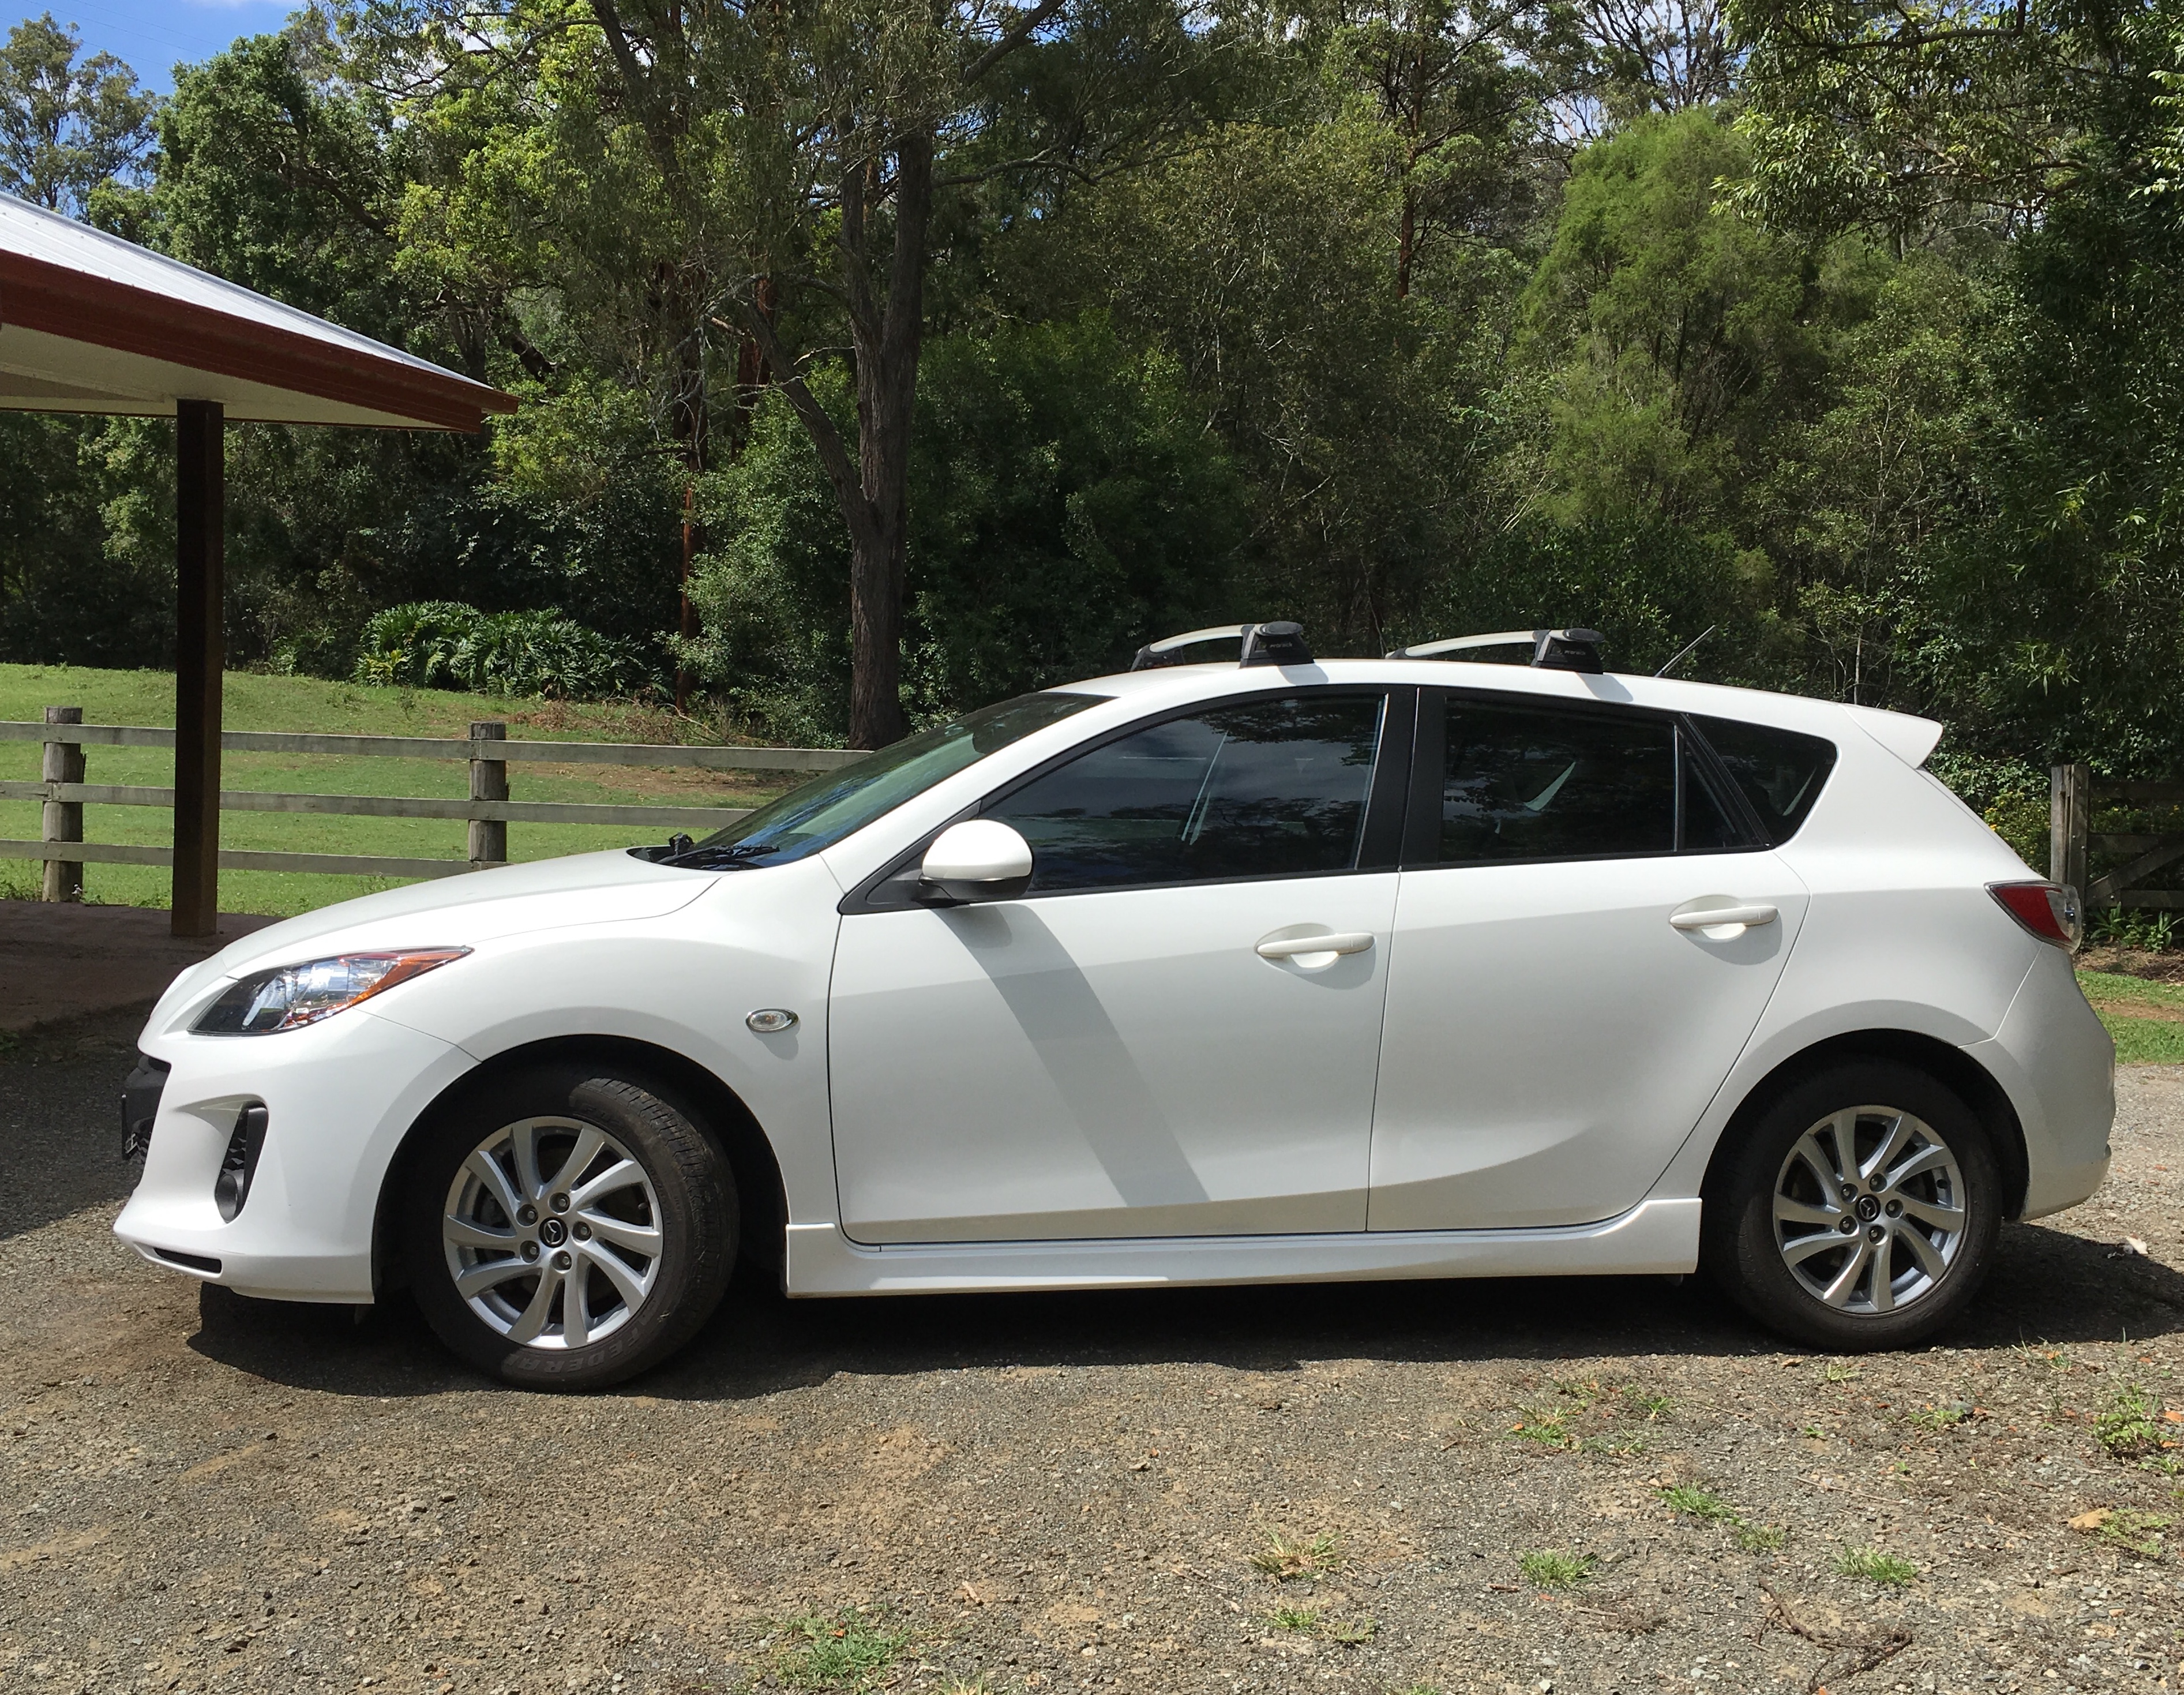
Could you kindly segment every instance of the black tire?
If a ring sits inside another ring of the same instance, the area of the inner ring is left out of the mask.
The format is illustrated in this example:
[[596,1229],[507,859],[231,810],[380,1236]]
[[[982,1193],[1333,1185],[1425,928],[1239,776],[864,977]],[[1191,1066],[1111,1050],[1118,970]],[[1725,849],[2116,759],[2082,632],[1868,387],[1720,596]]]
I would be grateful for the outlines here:
[[[1763,1324],[1800,1343],[1847,1353],[1919,1344],[1954,1319],[1974,1296],[1989,1267],[2001,1222],[1999,1168],[1984,1128],[1959,1097],[1925,1072],[1895,1061],[1869,1059],[1837,1063],[1794,1084],[1761,1112],[1736,1147],[1725,1151],[1705,1197],[1702,1263],[1718,1287]],[[1819,1168],[1798,1150],[1809,1130],[1822,1163],[1840,1178],[1882,1149],[1893,1127],[1886,1112],[1845,1118],[1859,1108],[1890,1109],[1919,1122],[1890,1168],[1901,1173],[1938,1141],[1947,1157],[1892,1190],[1858,1179],[1847,1198],[1841,1180],[1824,1190]],[[1847,1129],[1852,1150],[1844,1159],[1832,1157],[1838,1123]],[[1822,1211],[1822,1202],[1836,1214],[1827,1219],[1797,1215]],[[1953,1232],[1944,1222],[1953,1209],[1963,1216]],[[1888,1274],[1885,1290],[1873,1265]]]
[[[460,1358],[510,1384],[536,1390],[587,1391],[621,1381],[658,1363],[688,1341],[717,1307],[736,1261],[738,1205],[734,1178],[722,1149],[669,1094],[647,1079],[579,1067],[543,1067],[494,1079],[466,1092],[437,1115],[410,1162],[402,1202],[404,1246],[416,1301],[435,1332]],[[565,1169],[593,1135],[600,1140],[581,1172]],[[459,1266],[484,1279],[467,1294],[456,1287]],[[543,1187],[526,1185],[520,1138]],[[472,1156],[484,1156],[507,1187],[494,1187]],[[510,1196],[527,1202],[511,1219],[503,1202]],[[631,1244],[655,1241],[658,1252],[647,1255]]]

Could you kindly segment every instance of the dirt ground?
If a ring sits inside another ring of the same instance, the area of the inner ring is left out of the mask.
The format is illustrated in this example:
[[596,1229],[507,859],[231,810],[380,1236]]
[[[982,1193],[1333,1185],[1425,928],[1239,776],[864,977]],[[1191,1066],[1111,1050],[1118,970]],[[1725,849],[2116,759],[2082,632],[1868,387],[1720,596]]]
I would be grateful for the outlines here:
[[1552,1280],[795,1303],[744,1286],[685,1357],[622,1391],[586,1399],[530,1397],[455,1367],[406,1306],[355,1315],[236,1301],[140,1263],[107,1233],[125,1185],[114,1122],[135,1020],[110,1017],[19,1037],[0,1053],[0,1679],[8,1690],[717,1692],[756,1688],[1359,1692],[2177,1690],[2183,1672],[2184,1424],[2184,1068],[2126,1073],[2114,1175],[2092,1206],[2042,1225],[2011,1227],[1975,1317],[1933,1350],[1854,1361],[1797,1354],[1739,1319],[1696,1280]]

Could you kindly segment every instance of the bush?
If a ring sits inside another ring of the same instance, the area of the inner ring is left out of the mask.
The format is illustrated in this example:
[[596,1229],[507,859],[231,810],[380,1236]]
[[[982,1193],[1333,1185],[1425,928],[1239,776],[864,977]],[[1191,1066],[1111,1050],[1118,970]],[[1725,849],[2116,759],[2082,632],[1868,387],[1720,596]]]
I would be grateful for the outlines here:
[[374,616],[365,625],[354,675],[359,683],[465,689],[482,694],[538,695],[571,700],[638,697],[663,692],[659,670],[637,640],[602,635],[553,609],[488,614],[460,602],[426,601],[391,607]]

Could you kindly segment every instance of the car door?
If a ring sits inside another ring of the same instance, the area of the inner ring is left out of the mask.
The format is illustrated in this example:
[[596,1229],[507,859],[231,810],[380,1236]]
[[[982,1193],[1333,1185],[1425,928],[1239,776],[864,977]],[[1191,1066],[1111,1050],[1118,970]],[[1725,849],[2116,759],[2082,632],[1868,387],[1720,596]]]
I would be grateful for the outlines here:
[[[1641,1200],[1702,1114],[1754,1028],[1780,974],[1806,908],[1806,890],[1773,850],[1727,770],[1674,716],[1621,706],[1431,690],[1422,699],[1415,785],[1399,896],[1373,1140],[1369,1227],[1392,1230],[1581,1224],[1614,1216]],[[1697,912],[1735,906],[1768,922],[1701,925]]]
[[[915,853],[844,908],[830,995],[830,1070],[839,1196],[846,1233],[865,1243],[1344,1231],[1364,1229],[1374,1084],[1412,722],[1413,691],[1324,688],[1229,699],[1129,728],[987,799],[978,815],[1008,822],[1033,846],[1033,880],[1022,896],[948,908],[916,904]],[[1295,938],[1322,935],[1330,946],[1299,951]]]

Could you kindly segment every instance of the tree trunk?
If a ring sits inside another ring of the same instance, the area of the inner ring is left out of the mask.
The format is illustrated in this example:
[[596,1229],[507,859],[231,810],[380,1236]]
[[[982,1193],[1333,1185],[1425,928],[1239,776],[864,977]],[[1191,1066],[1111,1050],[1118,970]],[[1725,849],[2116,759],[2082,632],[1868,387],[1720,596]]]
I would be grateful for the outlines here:
[[906,728],[900,698],[900,650],[906,571],[907,477],[916,377],[922,343],[922,288],[932,196],[933,137],[918,132],[897,142],[894,237],[885,300],[876,314],[853,314],[859,430],[859,474],[864,521],[850,514],[852,616],[851,747],[877,749],[902,737]]
[[[680,555],[678,633],[686,640],[699,633],[699,622],[688,594],[694,559],[707,546],[704,528],[695,517],[694,485],[710,466],[710,415],[705,382],[703,318],[680,277],[675,277],[666,292],[673,312],[668,321],[688,325],[674,351],[674,392],[671,409],[671,425],[684,467]],[[689,696],[696,680],[678,657],[675,683],[675,708],[678,713],[687,711]]]

